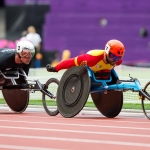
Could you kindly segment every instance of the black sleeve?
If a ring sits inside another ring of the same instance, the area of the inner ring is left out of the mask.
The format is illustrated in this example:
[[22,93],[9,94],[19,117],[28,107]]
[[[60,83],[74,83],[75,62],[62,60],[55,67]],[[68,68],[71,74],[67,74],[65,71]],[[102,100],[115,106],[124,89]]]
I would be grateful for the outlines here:
[[0,52],[0,69],[3,70],[7,69],[8,68],[20,68],[22,67],[26,73],[28,75],[30,64],[28,65],[21,63],[23,64],[16,64],[15,62],[15,58],[16,50],[12,49],[1,49]]
[[13,67],[15,64],[15,50],[7,49],[4,49],[0,50],[0,69],[5,69]]

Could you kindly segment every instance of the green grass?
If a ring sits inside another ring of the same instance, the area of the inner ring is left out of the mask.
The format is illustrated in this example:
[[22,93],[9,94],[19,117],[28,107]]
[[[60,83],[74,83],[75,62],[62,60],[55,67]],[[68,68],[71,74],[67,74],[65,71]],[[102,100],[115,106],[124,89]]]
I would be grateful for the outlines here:
[[136,104],[130,103],[124,103],[123,105],[123,109],[138,109],[142,110],[142,105],[138,103],[139,104],[134,103]]
[[[138,109],[142,110],[142,105],[141,104],[133,103],[124,103],[123,105],[123,109]],[[42,100],[30,100],[29,103],[29,105],[35,105],[42,106],[43,104],[42,105]],[[86,105],[84,106],[86,107],[90,107],[94,108],[95,106],[93,102],[91,101],[87,101]],[[56,102],[54,101],[50,101],[49,100],[48,105],[52,106],[56,106]],[[5,104],[7,103],[3,100],[5,99],[0,99],[0,104]],[[148,105],[147,104],[147,108],[150,109],[150,106]]]

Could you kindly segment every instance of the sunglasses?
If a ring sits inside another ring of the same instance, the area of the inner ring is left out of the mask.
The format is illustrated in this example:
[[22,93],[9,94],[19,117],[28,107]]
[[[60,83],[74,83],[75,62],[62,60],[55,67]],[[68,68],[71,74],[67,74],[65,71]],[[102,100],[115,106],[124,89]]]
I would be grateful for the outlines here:
[[117,62],[121,60],[122,58],[122,56],[117,56],[112,53],[109,53],[109,59],[110,57],[113,61]]
[[33,57],[32,53],[27,50],[23,50],[22,52],[18,53],[19,57],[22,58],[32,58]]

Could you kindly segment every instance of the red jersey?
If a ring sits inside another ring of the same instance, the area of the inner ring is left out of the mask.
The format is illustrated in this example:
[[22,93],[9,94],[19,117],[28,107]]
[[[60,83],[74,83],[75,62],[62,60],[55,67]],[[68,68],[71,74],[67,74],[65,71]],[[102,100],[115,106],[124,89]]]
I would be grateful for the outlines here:
[[58,71],[63,69],[67,69],[74,66],[89,66],[93,72],[100,72],[107,71],[105,72],[109,71],[108,72],[116,66],[121,64],[122,62],[122,60],[119,61],[113,66],[109,64],[104,62],[104,54],[105,50],[101,50],[97,49],[96,50],[92,50],[86,53],[87,54],[80,55],[74,58],[69,59],[61,62],[56,66],[55,67],[56,71]]

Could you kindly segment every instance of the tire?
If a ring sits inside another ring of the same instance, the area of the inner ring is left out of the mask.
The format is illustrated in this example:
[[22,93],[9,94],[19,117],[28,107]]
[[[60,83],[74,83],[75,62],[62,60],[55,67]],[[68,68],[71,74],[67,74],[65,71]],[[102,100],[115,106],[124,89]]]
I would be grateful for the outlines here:
[[[150,120],[150,100],[146,99],[148,98],[144,98],[141,100],[142,106],[142,107],[144,114],[146,117],[146,118]],[[145,86],[143,90],[148,97],[150,97],[150,82],[148,82]]]
[[[2,93],[5,101],[6,103],[13,112],[18,113],[23,113],[26,109],[28,107],[29,99],[29,92],[24,90],[18,89],[2,89]],[[27,81],[23,78],[25,77],[20,76],[20,78],[18,79],[16,79],[17,84],[27,83]],[[5,82],[6,86],[8,85],[12,85],[12,82],[10,80],[6,80]]]
[[[91,93],[91,96],[94,103],[96,107],[102,115],[103,115],[108,118],[114,118],[119,115],[119,114],[121,111],[123,104],[123,92],[121,91],[117,91],[111,90],[106,92],[108,93],[106,94],[102,93],[104,92],[99,92]],[[111,82],[107,82],[107,85],[112,85],[117,83],[118,78],[119,77],[115,76],[114,72],[111,72],[112,81]]]
[[[52,106],[50,107],[48,103],[51,102],[56,103],[56,98],[52,99],[48,100],[46,100],[46,96],[48,99],[49,97],[43,93],[42,96],[42,100],[44,108],[47,114],[51,116],[56,116],[59,112],[57,108],[57,103],[56,106],[52,107]],[[50,92],[56,97],[57,93],[57,89],[59,84],[59,80],[55,79],[56,78],[52,78],[48,80],[45,84],[46,90],[48,89],[49,93]]]
[[104,92],[97,93],[99,92],[95,93],[91,93],[91,96],[94,103],[96,107],[102,115],[106,116],[108,118],[113,118],[117,116],[121,111],[123,104],[123,92],[121,91],[116,91],[110,90],[112,91],[108,91],[107,94],[102,93]]
[[60,86],[58,87],[57,96],[57,104],[59,112],[63,117],[67,118],[71,118],[75,116],[82,110],[86,103],[89,96],[90,89],[91,85],[91,81],[88,75],[88,72],[86,68],[82,66],[77,66],[79,67],[74,66],[65,71],[60,81]]

